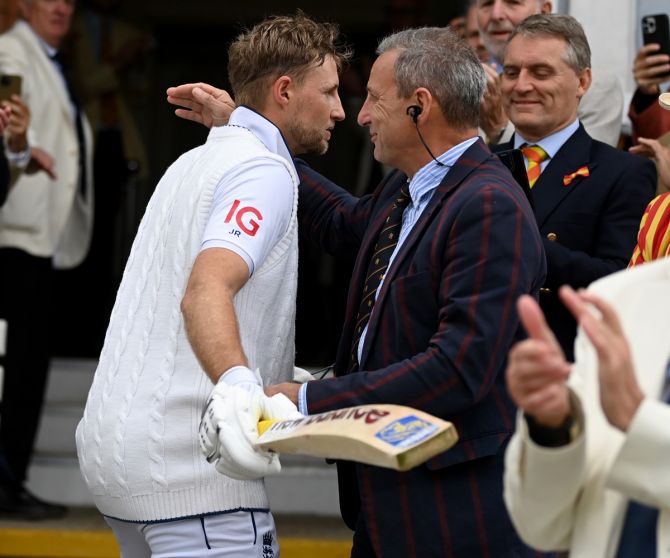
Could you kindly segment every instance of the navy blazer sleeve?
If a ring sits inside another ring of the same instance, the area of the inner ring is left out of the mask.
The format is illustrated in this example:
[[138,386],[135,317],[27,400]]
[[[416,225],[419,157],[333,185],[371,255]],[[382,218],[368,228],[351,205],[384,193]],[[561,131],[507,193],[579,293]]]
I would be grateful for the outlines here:
[[[295,159],[295,164],[300,176],[300,194],[299,215],[301,233],[309,235],[309,239],[317,244],[330,254],[350,256],[356,254],[371,216],[372,211],[381,191],[390,178],[401,173],[392,173],[385,178],[373,194],[357,198],[344,189],[339,187],[315,171],[300,159]],[[306,206],[310,208],[309,212],[305,211]]]
[[[409,405],[446,418],[470,409],[489,394],[494,382],[499,381],[510,345],[520,330],[514,302],[523,293],[537,293],[544,280],[545,264],[542,245],[532,213],[520,189],[497,163],[490,163],[490,168],[473,173],[450,194],[421,239],[412,247],[407,266],[395,275],[379,310],[380,315],[364,371],[309,384],[307,394],[309,413],[320,412],[359,404],[390,403]],[[339,196],[330,184],[320,196]],[[370,204],[371,200],[361,200],[361,204]]]

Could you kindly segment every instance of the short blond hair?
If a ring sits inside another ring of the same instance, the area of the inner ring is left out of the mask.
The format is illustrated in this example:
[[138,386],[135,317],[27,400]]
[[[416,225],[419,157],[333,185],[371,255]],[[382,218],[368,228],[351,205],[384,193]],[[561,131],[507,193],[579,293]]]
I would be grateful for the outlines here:
[[300,82],[309,68],[321,65],[328,56],[332,57],[339,69],[350,56],[349,50],[338,44],[339,30],[335,24],[316,22],[299,11],[295,16],[277,16],[266,19],[238,36],[229,49],[228,75],[236,102],[256,108],[261,108],[266,95],[268,85],[281,76],[287,75]]

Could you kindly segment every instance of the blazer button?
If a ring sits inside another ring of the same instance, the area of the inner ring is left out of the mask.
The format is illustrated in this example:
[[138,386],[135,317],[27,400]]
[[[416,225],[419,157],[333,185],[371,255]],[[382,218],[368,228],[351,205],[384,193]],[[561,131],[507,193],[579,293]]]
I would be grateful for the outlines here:
[[542,287],[544,288],[540,288],[540,294],[549,294],[552,292],[550,288],[548,288]]
[[554,243],[557,239],[558,238],[556,233],[551,232],[549,233],[548,233],[546,238],[550,241]]

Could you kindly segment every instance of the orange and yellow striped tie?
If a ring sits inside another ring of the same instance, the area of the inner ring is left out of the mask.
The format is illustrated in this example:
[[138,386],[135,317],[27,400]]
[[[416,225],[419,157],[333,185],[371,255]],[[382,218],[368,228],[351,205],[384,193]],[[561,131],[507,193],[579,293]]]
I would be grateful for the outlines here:
[[542,147],[538,145],[534,145],[530,146],[525,146],[521,148],[523,154],[528,161],[527,174],[530,187],[532,188],[539,177],[541,173],[541,163],[549,157]]

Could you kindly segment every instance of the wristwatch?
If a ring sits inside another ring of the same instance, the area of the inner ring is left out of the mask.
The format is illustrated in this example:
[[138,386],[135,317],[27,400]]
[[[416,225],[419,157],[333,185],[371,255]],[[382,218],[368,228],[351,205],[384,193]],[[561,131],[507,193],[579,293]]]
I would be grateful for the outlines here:
[[544,447],[561,447],[569,444],[577,438],[582,432],[583,421],[580,404],[576,403],[574,394],[570,391],[571,411],[562,424],[556,427],[548,427],[540,424],[530,415],[524,413],[524,417],[526,421],[530,438],[537,444]]

